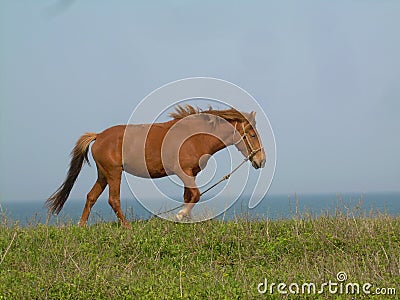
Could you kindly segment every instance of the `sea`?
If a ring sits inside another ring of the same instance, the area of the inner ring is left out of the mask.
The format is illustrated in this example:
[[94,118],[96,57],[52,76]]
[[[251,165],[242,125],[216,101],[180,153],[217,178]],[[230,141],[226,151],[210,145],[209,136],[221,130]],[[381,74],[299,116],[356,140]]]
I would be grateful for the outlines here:
[[[317,217],[324,214],[334,215],[343,214],[353,216],[375,216],[381,214],[400,216],[400,191],[390,193],[357,193],[335,194],[310,194],[266,195],[254,209],[248,209],[248,197],[242,196],[226,211],[215,218],[225,221],[241,218],[252,219],[284,219],[296,217]],[[13,202],[0,202],[0,224],[24,226],[35,226],[39,224],[65,224],[78,223],[85,201],[69,199],[60,214],[49,219],[43,200],[32,200]],[[137,199],[126,199],[121,200],[122,209],[129,220],[146,220],[154,216],[148,212]],[[92,224],[100,222],[115,222],[117,218],[105,199],[99,199],[93,207],[88,223]]]

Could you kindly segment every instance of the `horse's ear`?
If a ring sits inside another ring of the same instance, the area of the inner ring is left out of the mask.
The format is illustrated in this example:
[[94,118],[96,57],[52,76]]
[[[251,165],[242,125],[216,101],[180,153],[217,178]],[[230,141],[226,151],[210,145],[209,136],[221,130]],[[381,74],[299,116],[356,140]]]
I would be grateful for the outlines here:
[[255,119],[256,113],[257,112],[253,111],[250,113],[249,122],[251,123],[255,123]]

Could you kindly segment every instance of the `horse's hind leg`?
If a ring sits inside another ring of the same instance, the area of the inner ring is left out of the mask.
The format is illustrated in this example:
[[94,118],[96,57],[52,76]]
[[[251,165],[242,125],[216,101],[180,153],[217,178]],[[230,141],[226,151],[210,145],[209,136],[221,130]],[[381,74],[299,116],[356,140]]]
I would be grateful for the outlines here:
[[85,206],[80,220],[79,225],[82,226],[86,225],[90,212],[93,206],[97,200],[100,195],[104,190],[107,185],[107,182],[105,177],[102,172],[98,169],[98,177],[95,183],[90,191],[87,195],[87,198]]
[[121,180],[122,168],[119,168],[113,171],[108,174],[107,175],[107,182],[109,186],[109,199],[108,201],[110,205],[113,209],[116,215],[124,227],[129,228],[131,227],[129,223],[126,219],[121,209],[120,200],[120,186]]

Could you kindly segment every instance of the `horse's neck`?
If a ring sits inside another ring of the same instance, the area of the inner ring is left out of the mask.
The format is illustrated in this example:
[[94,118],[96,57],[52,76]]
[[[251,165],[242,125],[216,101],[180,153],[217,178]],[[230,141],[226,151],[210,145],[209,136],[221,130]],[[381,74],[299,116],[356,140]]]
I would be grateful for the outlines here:
[[[209,134],[200,135],[200,137],[197,137],[204,140],[197,140],[200,144],[200,151],[211,155],[233,144],[234,142],[233,136],[235,132],[234,126],[228,122],[223,122],[214,126],[209,122],[201,118],[198,119],[194,118],[192,119],[187,119],[186,121],[191,123],[184,124],[191,127],[190,131],[194,130],[200,132],[209,132]],[[171,128],[178,122],[185,122],[179,119],[179,120],[174,119],[167,122],[161,124],[165,126],[166,132]],[[210,139],[210,135],[215,137]]]
[[233,144],[234,143],[233,139],[234,129],[229,123],[225,122],[223,124],[219,124],[215,130],[216,132],[216,136],[219,138],[212,139],[212,143],[210,145],[210,153],[208,153],[212,155],[215,153]]

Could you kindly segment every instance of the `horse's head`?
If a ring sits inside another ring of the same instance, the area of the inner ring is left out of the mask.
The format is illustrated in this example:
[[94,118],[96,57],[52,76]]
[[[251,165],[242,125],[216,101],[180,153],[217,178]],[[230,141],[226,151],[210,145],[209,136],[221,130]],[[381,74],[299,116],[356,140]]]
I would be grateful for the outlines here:
[[256,169],[264,167],[266,162],[266,155],[264,150],[262,144],[261,140],[256,128],[255,113],[254,111],[249,114],[245,114],[246,120],[241,122],[234,122],[235,130],[235,141],[234,143],[236,147],[245,157],[249,157],[253,167]]

